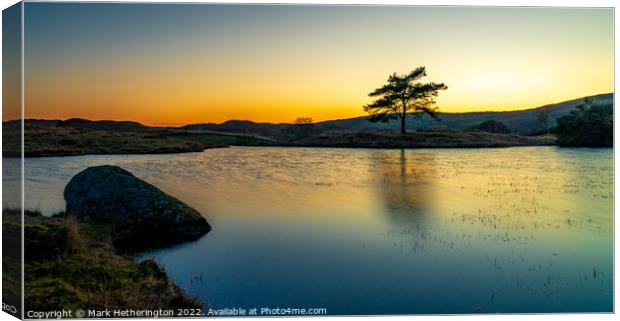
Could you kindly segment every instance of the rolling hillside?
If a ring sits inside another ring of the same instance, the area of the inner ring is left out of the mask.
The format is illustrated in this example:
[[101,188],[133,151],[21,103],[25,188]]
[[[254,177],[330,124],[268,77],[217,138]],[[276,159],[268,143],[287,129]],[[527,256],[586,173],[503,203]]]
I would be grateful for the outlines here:
[[[267,141],[286,139],[295,130],[294,125],[285,123],[258,123],[246,120],[230,120],[220,124],[211,123],[193,124],[177,127],[155,127],[147,126],[131,121],[115,121],[105,120],[93,121],[84,119],[74,118],[65,120],[47,120],[29,119],[25,122],[32,126],[47,128],[62,128],[84,130],[109,131],[118,133],[125,132],[169,132],[178,134],[205,135],[231,135],[254,138]],[[586,97],[530,109],[505,112],[439,113],[440,122],[426,116],[421,119],[409,117],[407,121],[407,129],[411,131],[416,130],[442,129],[455,130],[467,129],[491,120],[500,122],[508,127],[509,133],[520,134],[530,134],[540,131],[537,122],[538,114],[542,111],[549,110],[549,127],[556,126],[556,119],[567,114],[583,101]],[[400,122],[396,120],[386,123],[371,123],[364,116],[354,118],[325,121],[315,124],[314,135],[337,135],[344,133],[393,131],[399,131]],[[609,93],[592,96],[595,104],[613,104],[613,93]],[[8,121],[6,125],[17,125],[18,121]]]
[[[501,122],[507,126],[511,132],[523,134],[528,134],[537,131],[536,121],[538,113],[544,110],[549,110],[550,114],[550,127],[556,126],[556,119],[567,114],[578,105],[582,102],[584,98],[580,98],[555,104],[547,105],[536,108],[516,111],[504,112],[482,112],[460,113],[439,113],[440,122],[425,116],[422,120],[412,117],[407,119],[407,126],[408,130],[426,129],[465,129],[479,124],[485,121],[492,120]],[[386,123],[371,123],[364,117],[355,118],[322,122],[316,125],[325,130],[334,129],[342,129],[360,131],[389,130],[398,131],[400,124],[397,120]],[[613,93],[592,96],[596,104],[613,104]]]
[[[539,113],[544,110],[549,110],[549,123],[550,127],[556,126],[556,119],[568,113],[583,101],[585,97],[568,101],[542,106],[537,108],[506,112],[481,112],[459,113],[439,113],[440,122],[425,116],[422,120],[413,117],[407,118],[407,130],[444,129],[467,129],[489,120],[498,121],[506,125],[512,133],[523,134],[530,134],[539,130],[536,120]],[[201,124],[194,124],[183,126],[177,129],[197,131],[209,131],[257,135],[275,138],[282,137],[294,125],[288,124],[256,123],[251,121],[231,120],[220,124],[211,123]],[[317,123],[315,127],[318,133],[345,131],[350,132],[397,131],[400,125],[397,120],[386,123],[371,123],[364,116],[354,118],[325,121]],[[592,96],[596,104],[613,104],[613,93],[608,93]]]

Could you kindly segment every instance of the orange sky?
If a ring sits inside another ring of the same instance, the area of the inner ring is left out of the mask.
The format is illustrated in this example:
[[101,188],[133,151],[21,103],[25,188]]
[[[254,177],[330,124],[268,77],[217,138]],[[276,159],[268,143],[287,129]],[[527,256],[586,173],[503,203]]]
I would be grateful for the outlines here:
[[599,93],[613,92],[613,11],[609,9],[431,7],[216,6],[210,5],[162,5],[58,4],[26,3],[25,106],[27,118],[72,118],[134,120],[153,125],[171,125],[244,119],[273,122],[290,122],[300,116],[311,116],[316,121],[364,115],[363,106],[369,102],[368,93],[384,83],[390,72],[405,73],[419,66],[426,66],[429,80],[444,82],[450,88],[439,96],[438,102],[441,112],[523,109]]

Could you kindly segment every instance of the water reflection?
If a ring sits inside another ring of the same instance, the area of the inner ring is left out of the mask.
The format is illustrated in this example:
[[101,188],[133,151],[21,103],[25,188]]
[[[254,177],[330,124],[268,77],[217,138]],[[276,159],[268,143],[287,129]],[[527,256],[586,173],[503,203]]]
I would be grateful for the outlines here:
[[435,160],[432,154],[424,153],[417,153],[409,156],[407,151],[402,149],[397,153],[379,153],[374,160],[374,167],[376,171],[379,193],[385,208],[385,212],[394,225],[399,226],[403,224],[416,225],[423,221],[432,209],[434,193],[434,182],[436,178]]
[[71,176],[89,165],[110,164],[121,166],[199,210],[213,224],[213,231],[196,242],[143,254],[158,258],[175,282],[210,305],[221,307],[285,306],[296,307],[328,307],[329,314],[516,312],[610,311],[613,303],[613,151],[607,150],[540,148],[422,150],[383,150],[295,148],[237,148],[210,150],[203,153],[171,155],[98,156],[34,159],[26,160],[27,206],[39,206],[43,209],[63,209],[62,189]]

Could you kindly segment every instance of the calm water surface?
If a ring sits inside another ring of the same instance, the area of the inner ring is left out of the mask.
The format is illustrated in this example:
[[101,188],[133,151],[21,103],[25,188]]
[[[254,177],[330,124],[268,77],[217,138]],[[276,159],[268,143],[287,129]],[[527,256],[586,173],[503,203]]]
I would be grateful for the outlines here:
[[563,149],[548,147],[490,149],[390,150],[235,147],[188,154],[128,156],[90,156],[26,159],[27,206],[49,214],[63,209],[62,189],[71,177],[85,167],[102,164],[117,164],[199,210],[213,226],[213,231],[197,241],[140,255],[158,259],[176,283],[211,307],[264,307],[327,308],[329,314],[522,312],[612,311],[613,298],[613,151],[609,149]]

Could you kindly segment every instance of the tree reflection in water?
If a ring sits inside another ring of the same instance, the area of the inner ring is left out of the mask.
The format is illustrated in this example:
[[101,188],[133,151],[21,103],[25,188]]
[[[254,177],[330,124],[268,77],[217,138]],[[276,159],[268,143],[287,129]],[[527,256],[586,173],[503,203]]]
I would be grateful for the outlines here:
[[425,220],[430,214],[433,198],[435,182],[438,176],[434,167],[435,159],[431,153],[423,153],[401,149],[399,153],[382,153],[378,155],[376,164],[379,193],[391,221],[396,225],[401,226],[405,224],[417,225]]

